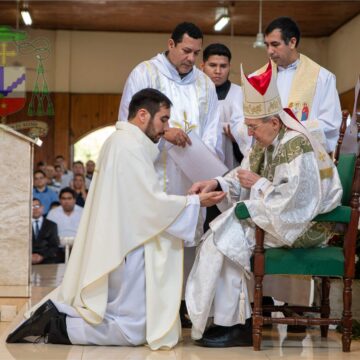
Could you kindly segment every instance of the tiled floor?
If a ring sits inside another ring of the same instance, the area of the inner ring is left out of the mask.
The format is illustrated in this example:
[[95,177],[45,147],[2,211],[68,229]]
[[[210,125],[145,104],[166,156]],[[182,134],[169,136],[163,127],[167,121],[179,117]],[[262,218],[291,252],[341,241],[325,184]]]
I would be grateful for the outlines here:
[[[288,359],[327,359],[332,360],[353,359],[360,360],[360,341],[352,341],[352,353],[342,353],[340,335],[330,330],[328,340],[322,340],[318,329],[309,330],[306,334],[287,334],[285,325],[274,326],[271,330],[265,330],[261,352],[255,352],[250,348],[213,349],[197,347],[192,344],[188,330],[184,331],[184,341],[171,351],[158,351],[154,352],[145,347],[131,348],[127,347],[68,346],[45,344],[6,344],[5,339],[8,333],[21,321],[23,311],[31,304],[27,304],[12,323],[0,323],[0,360],[20,359],[25,360],[61,360],[114,360],[143,360],[211,360],[262,359],[273,360],[281,358]],[[32,303],[35,303],[61,281],[64,269],[63,265],[59,267],[48,265],[34,267],[32,278],[33,282]]]

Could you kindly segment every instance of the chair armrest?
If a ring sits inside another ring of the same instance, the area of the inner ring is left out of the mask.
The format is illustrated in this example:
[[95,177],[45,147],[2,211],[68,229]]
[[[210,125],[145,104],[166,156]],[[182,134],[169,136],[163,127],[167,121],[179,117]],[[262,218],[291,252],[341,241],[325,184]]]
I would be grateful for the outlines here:
[[[313,219],[313,221],[320,222],[331,222],[350,223],[351,212],[351,208],[347,206],[339,206],[329,213],[320,214]],[[248,210],[244,202],[241,202],[236,205],[235,214],[238,219],[245,219],[250,217]]]
[[250,215],[246,206],[244,203],[245,202],[241,202],[236,205],[235,212],[236,217],[241,220],[242,219],[250,218]]
[[350,223],[351,213],[351,208],[347,206],[339,206],[330,212],[322,214],[320,214],[313,219],[314,221],[319,222],[331,222]]

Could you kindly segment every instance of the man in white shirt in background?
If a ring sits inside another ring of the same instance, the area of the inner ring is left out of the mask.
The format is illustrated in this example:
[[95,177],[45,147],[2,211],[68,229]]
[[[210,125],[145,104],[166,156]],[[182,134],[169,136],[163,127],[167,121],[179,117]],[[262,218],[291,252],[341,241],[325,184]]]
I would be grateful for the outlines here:
[[[47,216],[47,219],[52,221],[56,223],[58,228],[58,234],[61,241],[61,237],[76,237],[81,218],[84,209],[76,204],[76,194],[74,190],[68,187],[65,187],[60,191],[59,198],[61,206],[59,206],[51,210],[50,211]],[[60,260],[65,260],[65,255],[63,245],[59,245],[59,254]]]
[[56,223],[58,227],[58,232],[60,238],[65,236],[72,237],[76,236],[82,213],[83,209],[79,206],[75,204],[76,199],[76,195],[73,189],[66,187],[60,191],[59,198],[61,206],[56,207],[49,212],[47,219],[52,221]]
[[222,143],[224,156],[224,163],[230,170],[240,165],[242,159],[248,152],[251,146],[252,141],[252,137],[248,135],[246,127],[244,126],[243,103],[243,96],[241,87],[233,83],[229,80],[229,76],[231,67],[231,61],[232,55],[228,47],[220,43],[214,43],[207,46],[203,52],[203,61],[201,67],[205,74],[209,76],[215,86],[219,102],[219,107],[220,119],[223,131]]

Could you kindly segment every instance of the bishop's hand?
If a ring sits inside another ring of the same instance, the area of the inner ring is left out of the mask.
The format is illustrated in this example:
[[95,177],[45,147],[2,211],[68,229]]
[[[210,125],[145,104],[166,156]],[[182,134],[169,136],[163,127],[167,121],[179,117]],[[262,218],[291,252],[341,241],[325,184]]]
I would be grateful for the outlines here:
[[239,180],[240,184],[243,188],[250,189],[261,177],[257,174],[248,170],[240,169],[237,172],[237,177]]

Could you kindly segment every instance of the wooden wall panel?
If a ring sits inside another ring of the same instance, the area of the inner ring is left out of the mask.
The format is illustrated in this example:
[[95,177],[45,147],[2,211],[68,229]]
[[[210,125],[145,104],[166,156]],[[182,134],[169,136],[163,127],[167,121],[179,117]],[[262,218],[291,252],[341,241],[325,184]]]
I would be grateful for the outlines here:
[[353,111],[354,104],[355,98],[355,88],[353,88],[341,94],[340,93],[340,98],[341,108],[344,110],[348,110],[351,114]]
[[[28,117],[27,112],[28,104],[32,93],[28,93],[26,106],[20,111],[7,117],[6,122],[10,124],[22,121],[43,121],[47,123],[49,128],[47,136],[42,138],[44,144],[40,147],[35,147],[35,154],[34,159],[35,163],[42,160],[52,165],[55,156],[62,154],[68,161],[69,166],[72,162],[71,155],[71,147],[80,139],[93,131],[109,125],[114,125],[118,117],[118,112],[121,96],[116,94],[82,94],[54,93],[51,95],[54,103],[55,113],[55,117],[39,116]],[[346,109],[352,112],[354,103],[354,88],[345,92],[340,95],[341,108]],[[28,131],[21,131],[26,135]]]
[[71,144],[74,144],[84,136],[95,130],[108,125],[114,125],[117,120],[120,97],[119,95],[105,94],[71,94],[71,122],[70,126],[71,130]]
[[100,111],[103,122],[101,123],[109,125],[114,125],[115,123],[118,119],[118,115],[121,96],[119,95],[109,94],[105,94],[102,96],[101,107],[101,111]]
[[[48,126],[48,134],[40,139],[44,142],[41,147],[35,146],[34,162],[43,161],[49,164],[53,164],[55,156],[60,155],[64,156],[70,166],[72,162],[71,154],[72,146],[80,139],[93,131],[101,128],[105,126],[114,125],[117,120],[120,100],[120,95],[114,94],[83,94],[55,93],[51,94],[52,100],[54,105],[55,113],[55,117],[43,116],[28,116],[27,113],[28,104],[31,97],[31,93],[27,93],[27,101],[23,109],[18,112],[7,117],[5,122],[8,124],[26,121],[44,121]],[[20,130],[23,134],[28,135],[29,130]]]
[[70,117],[70,93],[55,93],[55,118],[54,122],[55,124],[54,128],[55,128],[53,148],[54,148],[54,156],[63,155],[67,161],[69,166],[71,161],[70,156]]
[[[64,1],[41,1],[21,1],[21,6],[25,3],[33,18],[34,27],[45,29],[70,30],[109,31],[171,33],[175,25],[185,20],[196,23],[205,34],[216,34],[213,27],[215,19],[218,17],[221,7],[230,8],[234,25],[235,35],[244,35],[255,36],[258,30],[259,0],[244,0],[230,1],[226,0],[170,1],[135,1],[110,1],[80,0]],[[263,1],[263,24],[267,24],[278,16],[291,16],[301,25],[302,36],[327,36],[358,14],[360,10],[360,2],[355,0],[308,0],[304,1],[294,0],[289,1],[279,0]],[[0,5],[0,24],[14,26],[18,14],[14,0],[10,1],[1,0]],[[226,26],[221,34],[230,34],[230,26]]]

